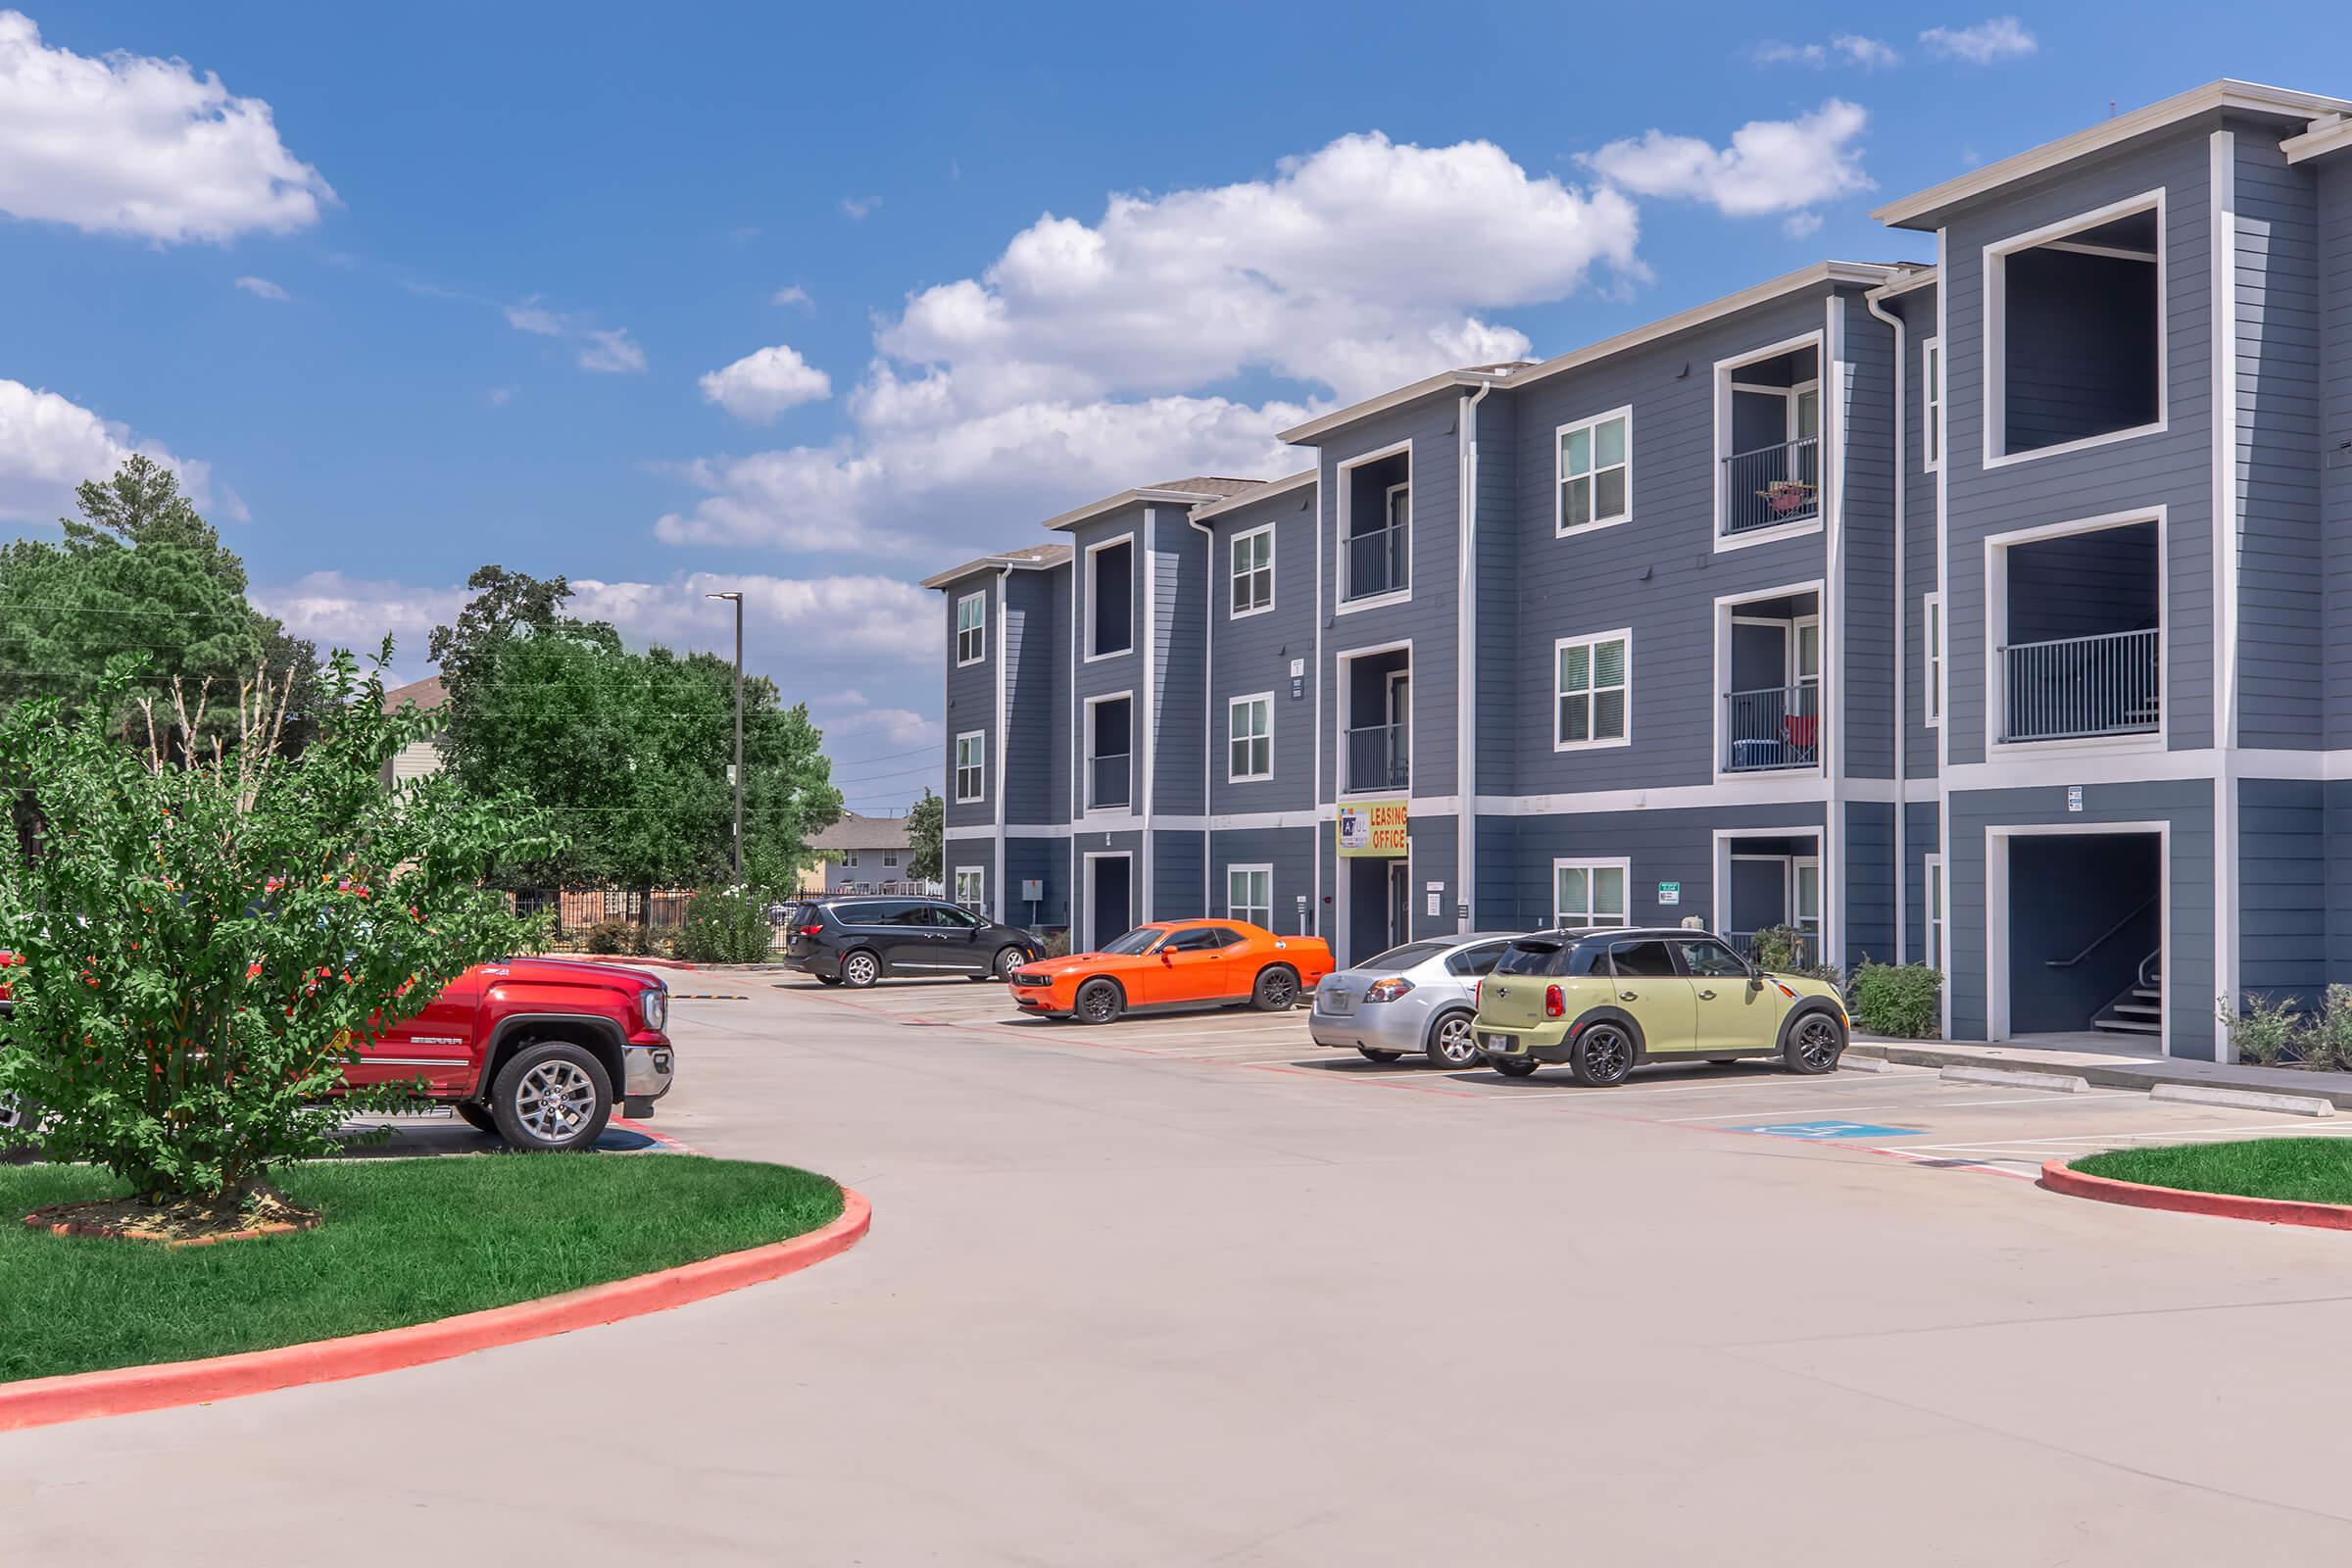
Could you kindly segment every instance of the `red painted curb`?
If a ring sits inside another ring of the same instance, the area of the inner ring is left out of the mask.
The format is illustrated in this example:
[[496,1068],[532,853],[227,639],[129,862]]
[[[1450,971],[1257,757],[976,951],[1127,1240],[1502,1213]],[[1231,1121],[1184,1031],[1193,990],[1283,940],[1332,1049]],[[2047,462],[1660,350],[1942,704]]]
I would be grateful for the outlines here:
[[790,1274],[846,1251],[870,1228],[870,1206],[860,1194],[845,1187],[843,1213],[827,1226],[804,1236],[544,1298],[390,1330],[215,1358],[64,1375],[0,1385],[0,1432],[185,1405],[413,1367],[483,1349],[646,1315]]
[[2352,1205],[2253,1198],[2157,1187],[2096,1176],[2071,1169],[2063,1159],[2045,1162],[2037,1185],[2056,1193],[2135,1207],[2336,1230],[2352,1230]]

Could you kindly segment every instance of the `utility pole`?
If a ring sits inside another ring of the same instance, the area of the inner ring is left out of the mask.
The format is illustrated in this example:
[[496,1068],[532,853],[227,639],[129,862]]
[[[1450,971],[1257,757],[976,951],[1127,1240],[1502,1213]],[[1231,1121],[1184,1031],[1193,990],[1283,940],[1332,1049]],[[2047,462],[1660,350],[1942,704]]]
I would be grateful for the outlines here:
[[744,882],[744,836],[743,829],[744,776],[743,750],[743,596],[741,591],[707,593],[706,599],[733,602],[735,623],[735,699],[732,776],[733,786],[733,862],[735,883],[739,888]]

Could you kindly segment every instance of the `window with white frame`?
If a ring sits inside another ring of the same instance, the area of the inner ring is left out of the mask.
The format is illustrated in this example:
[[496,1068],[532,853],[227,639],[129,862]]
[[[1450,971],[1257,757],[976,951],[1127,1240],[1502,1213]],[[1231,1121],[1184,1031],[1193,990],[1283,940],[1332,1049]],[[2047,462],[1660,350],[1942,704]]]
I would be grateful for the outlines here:
[[1233,865],[1228,867],[1227,918],[1253,924],[1269,930],[1273,928],[1272,868],[1270,864]]
[[1630,409],[1559,428],[1557,449],[1559,496],[1556,518],[1557,531],[1626,521],[1630,515]]
[[1943,371],[1942,347],[1940,338],[1928,338],[1923,345],[1922,397],[1922,445],[1924,469],[1931,472],[1939,469],[1942,452]]
[[957,803],[978,802],[984,798],[985,733],[976,731],[957,735],[956,743],[955,784]]
[[843,852],[840,863],[844,868],[856,868],[858,864],[858,854],[855,849]]
[[1924,723],[1930,727],[1939,726],[1942,718],[1944,640],[1942,593],[1935,592],[1923,596],[1923,633]]
[[1230,549],[1231,605],[1228,617],[1239,617],[1271,610],[1275,601],[1274,527],[1270,524],[1233,536]]
[[956,602],[956,662],[959,666],[979,662],[986,657],[985,620],[986,593],[978,593],[959,598]]
[[1272,693],[1264,693],[1232,699],[1229,705],[1229,781],[1262,780],[1272,777]]
[[1945,970],[1944,879],[1944,858],[1940,853],[1926,856],[1924,885],[1926,945],[1923,959],[1927,966],[1939,972]]
[[1592,637],[1561,640],[1556,644],[1555,673],[1556,691],[1555,750],[1627,744],[1630,730],[1630,632],[1622,630]]
[[985,870],[978,867],[959,867],[955,872],[954,903],[977,914],[982,911],[985,902]]
[[1087,659],[1102,659],[1130,652],[1134,646],[1136,586],[1135,581],[1135,550],[1133,536],[1125,536],[1087,548],[1085,584],[1088,606]]
[[882,862],[885,868],[896,868],[899,864],[899,852],[892,850],[884,850]]
[[1622,926],[1628,924],[1628,891],[1631,863],[1625,859],[1595,860],[1562,860],[1554,861],[1554,925],[1561,928],[1592,926]]

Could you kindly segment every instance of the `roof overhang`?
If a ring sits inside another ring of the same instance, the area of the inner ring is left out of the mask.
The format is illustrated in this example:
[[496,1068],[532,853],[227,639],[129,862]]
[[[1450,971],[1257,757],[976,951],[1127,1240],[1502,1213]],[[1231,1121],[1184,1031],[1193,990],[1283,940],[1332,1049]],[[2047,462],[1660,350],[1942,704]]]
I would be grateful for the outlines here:
[[1201,520],[1246,508],[1253,504],[1313,487],[1319,476],[1319,470],[1310,469],[1268,482],[1257,488],[1194,508],[1192,514],[1193,520]]
[[1326,415],[1296,427],[1279,432],[1279,439],[1288,444],[1311,445],[1330,432],[1450,389],[1499,384],[1507,378],[1505,373],[1455,369],[1445,371]]
[[2352,147],[2352,117],[2339,115],[2324,120],[2315,120],[2307,132],[2281,140],[2280,147],[2289,165],[2299,164]]
[[1065,553],[1041,557],[1004,554],[980,558],[920,580],[919,586],[934,589],[943,589],[965,578],[984,571],[1020,570],[1046,570],[1066,564],[1069,558]]
[[2352,111],[2351,101],[2225,78],[2210,82],[1953,178],[1875,210],[1870,216],[1891,226],[1929,229],[1936,226],[1933,220],[1943,211],[2005,186],[2203,115],[2230,111],[2287,119],[2317,120]]
[[1189,507],[1223,498],[1215,493],[1173,489],[1136,488],[1081,507],[1047,519],[1043,526],[1052,530],[1070,530],[1085,522],[1138,504],[1164,504]]

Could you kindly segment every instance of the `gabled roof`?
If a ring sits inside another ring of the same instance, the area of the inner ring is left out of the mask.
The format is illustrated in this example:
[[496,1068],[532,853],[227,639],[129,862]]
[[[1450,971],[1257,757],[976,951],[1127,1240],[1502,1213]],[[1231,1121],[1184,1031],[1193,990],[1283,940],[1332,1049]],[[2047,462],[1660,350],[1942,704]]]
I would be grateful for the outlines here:
[[1312,487],[1319,475],[1319,470],[1310,468],[1288,476],[1264,482],[1222,499],[1194,507],[1192,514],[1196,521],[1244,508],[1261,501]]
[[879,817],[845,811],[836,822],[810,835],[807,843],[810,849],[818,852],[876,849],[904,849],[909,847],[908,819],[905,816]]
[[982,557],[922,579],[920,586],[927,588],[944,588],[976,572],[1005,568],[1024,569],[1049,569],[1066,562],[1071,554],[1070,546],[1059,543],[1050,543],[1012,550]]
[[2207,83],[1960,175],[1876,209],[1870,216],[1892,226],[1933,230],[1936,217],[1945,210],[2007,185],[2200,116],[2230,110],[2292,120],[2316,120],[2352,111],[2351,101],[2225,78]]
[[436,674],[384,692],[382,700],[383,711],[393,713],[412,704],[421,710],[430,711],[446,706],[448,699],[442,676]]
[[1067,530],[1093,518],[1140,503],[1161,503],[1188,507],[1224,498],[1255,487],[1263,481],[1246,478],[1197,476],[1125,491],[1051,517],[1043,524],[1047,529]]

